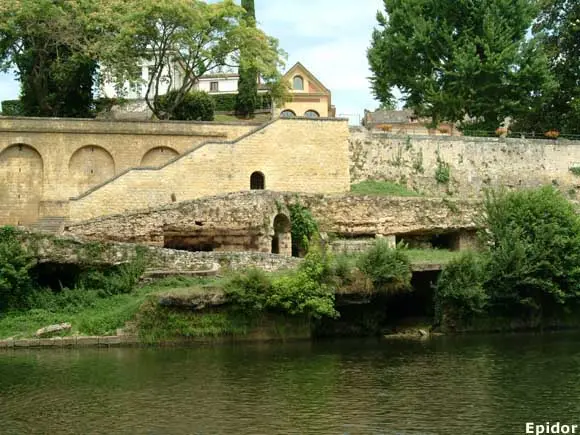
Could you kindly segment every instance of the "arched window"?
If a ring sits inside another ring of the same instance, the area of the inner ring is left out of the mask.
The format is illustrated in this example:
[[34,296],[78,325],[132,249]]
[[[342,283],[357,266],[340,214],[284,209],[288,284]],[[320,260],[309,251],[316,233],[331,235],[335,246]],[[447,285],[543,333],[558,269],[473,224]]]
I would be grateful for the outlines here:
[[305,112],[304,116],[308,118],[318,118],[320,117],[319,113],[313,110],[309,110]]
[[250,189],[253,190],[264,190],[265,188],[265,177],[263,173],[259,172],[255,172],[251,174],[250,181]]
[[293,80],[293,89],[296,90],[304,90],[304,81],[302,77],[300,76],[295,76]]
[[284,110],[280,113],[280,117],[283,118],[292,118],[296,116],[295,112],[294,112],[291,110],[285,109],[287,110]]

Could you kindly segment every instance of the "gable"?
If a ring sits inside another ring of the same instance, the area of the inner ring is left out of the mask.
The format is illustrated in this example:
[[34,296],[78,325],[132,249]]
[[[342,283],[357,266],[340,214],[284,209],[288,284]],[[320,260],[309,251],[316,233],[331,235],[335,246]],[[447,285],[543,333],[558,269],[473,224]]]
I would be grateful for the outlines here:
[[309,93],[322,93],[330,95],[330,91],[307,69],[299,62],[298,62],[284,75],[284,79],[288,80],[292,84],[293,78],[297,75],[302,76],[308,83],[304,90]]

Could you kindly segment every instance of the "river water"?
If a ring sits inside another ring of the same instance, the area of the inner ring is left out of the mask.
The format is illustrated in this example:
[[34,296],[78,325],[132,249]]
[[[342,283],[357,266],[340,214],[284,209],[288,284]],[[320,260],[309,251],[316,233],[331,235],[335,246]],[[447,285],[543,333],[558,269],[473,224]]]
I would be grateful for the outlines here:
[[184,348],[24,350],[0,352],[0,434],[399,434],[526,434],[525,422],[580,424],[580,334],[560,334],[442,337],[424,341],[368,340],[203,346]]

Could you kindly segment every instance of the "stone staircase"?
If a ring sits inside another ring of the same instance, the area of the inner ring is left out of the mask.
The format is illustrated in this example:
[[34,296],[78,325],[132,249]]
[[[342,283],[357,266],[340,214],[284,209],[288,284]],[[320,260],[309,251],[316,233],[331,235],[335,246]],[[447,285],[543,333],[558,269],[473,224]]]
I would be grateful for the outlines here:
[[54,216],[46,216],[48,217],[43,217],[33,224],[29,226],[31,230],[50,233],[57,234],[62,232],[66,223],[68,219],[66,217]]

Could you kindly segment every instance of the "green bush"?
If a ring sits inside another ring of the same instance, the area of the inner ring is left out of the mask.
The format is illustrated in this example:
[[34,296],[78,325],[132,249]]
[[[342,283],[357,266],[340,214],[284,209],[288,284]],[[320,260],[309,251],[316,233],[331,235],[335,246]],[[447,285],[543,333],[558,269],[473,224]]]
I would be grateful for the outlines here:
[[109,296],[119,294],[132,292],[137,285],[146,268],[146,260],[142,254],[138,254],[137,257],[130,262],[114,268],[109,268],[105,270],[90,270],[83,273],[79,280],[78,287],[85,289],[99,290],[103,296]]
[[334,289],[331,284],[332,278],[330,259],[324,250],[317,244],[310,250],[297,270],[271,280],[264,272],[257,270],[250,270],[243,275],[235,275],[225,287],[225,291],[229,302],[246,314],[255,314],[266,311],[294,316],[306,316],[311,318],[336,317],[338,314],[334,307]]
[[411,264],[409,259],[403,250],[390,248],[387,242],[383,240],[377,240],[374,246],[360,257],[358,268],[371,280],[376,291],[390,293],[394,293],[411,289],[410,283],[412,276]]
[[[215,110],[222,112],[234,112],[236,108],[237,96],[236,94],[218,94],[216,95],[211,95],[211,97],[214,101],[215,105]],[[256,102],[255,110],[267,110],[271,109],[272,105],[271,98],[269,94],[258,94]]]
[[577,301],[580,296],[580,219],[574,208],[561,193],[549,186],[540,189],[511,192],[491,192],[487,194],[484,207],[485,212],[480,223],[487,229],[481,236],[490,253],[487,268],[487,279],[486,286],[495,309],[510,313],[525,313],[529,315],[550,315],[556,313],[568,302]]
[[193,121],[214,121],[215,102],[208,93],[201,91],[193,91],[185,95],[180,104],[179,103],[172,112],[171,107],[173,102],[178,95],[178,91],[171,91],[166,94],[157,97],[154,103],[156,108],[159,112],[170,113],[170,117],[167,119]]
[[469,252],[447,264],[440,275],[435,291],[435,311],[436,323],[447,326],[455,321],[468,321],[472,316],[483,312],[487,306],[488,296],[484,288],[485,268],[482,258],[473,253]]
[[24,109],[22,104],[20,100],[6,100],[2,102],[2,116],[24,116]]
[[26,307],[28,299],[34,290],[34,286],[29,273],[30,269],[35,265],[35,259],[25,250],[16,236],[17,232],[13,227],[2,227],[0,230],[0,310],[13,309],[17,309]]
[[293,255],[298,256],[307,252],[310,240],[315,236],[319,234],[319,227],[311,212],[305,207],[301,203],[297,202],[288,206],[290,213],[290,217],[292,224],[291,231]]

